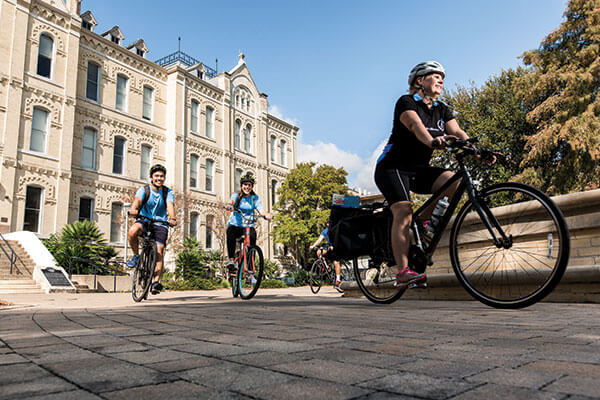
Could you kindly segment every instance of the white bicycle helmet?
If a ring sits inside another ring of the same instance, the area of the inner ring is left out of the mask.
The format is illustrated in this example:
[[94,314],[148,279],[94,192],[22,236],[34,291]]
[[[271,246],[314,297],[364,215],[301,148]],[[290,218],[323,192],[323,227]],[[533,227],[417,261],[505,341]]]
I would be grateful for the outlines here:
[[439,62],[435,61],[428,61],[417,64],[409,73],[408,81],[409,87],[412,87],[416,78],[434,73],[440,73],[444,79],[445,77],[445,70],[443,66]]

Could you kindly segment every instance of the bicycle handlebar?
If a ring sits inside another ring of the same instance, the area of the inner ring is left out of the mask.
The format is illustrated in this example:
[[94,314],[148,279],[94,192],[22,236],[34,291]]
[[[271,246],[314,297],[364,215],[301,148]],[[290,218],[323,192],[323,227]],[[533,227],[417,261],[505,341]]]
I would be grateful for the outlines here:
[[450,151],[455,153],[461,150],[465,154],[476,156],[479,156],[482,160],[486,161],[490,161],[496,158],[502,158],[506,156],[503,153],[493,150],[480,147],[475,145],[481,140],[477,137],[473,137],[465,140],[451,137],[447,137],[446,148]]
[[137,218],[141,218],[147,220],[152,223],[155,223],[166,224],[170,225],[168,221],[163,220],[159,220],[147,217],[139,213],[135,215],[133,215],[129,212],[128,211],[128,216]]
[[[235,208],[232,208],[233,212],[238,212],[246,222],[253,222],[257,220],[259,218],[267,219],[265,215],[260,214],[256,215],[257,214],[253,213],[252,216],[247,216],[238,208],[233,207]],[[227,210],[229,210],[228,206],[224,206],[223,208]]]

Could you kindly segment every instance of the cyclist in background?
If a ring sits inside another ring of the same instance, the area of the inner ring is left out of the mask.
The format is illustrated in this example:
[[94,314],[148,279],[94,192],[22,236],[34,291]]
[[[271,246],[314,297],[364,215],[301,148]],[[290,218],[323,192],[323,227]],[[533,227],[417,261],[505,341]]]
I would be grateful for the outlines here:
[[163,266],[164,255],[168,234],[168,226],[176,226],[176,223],[173,191],[164,185],[166,174],[166,169],[163,165],[155,164],[150,168],[149,173],[151,184],[143,187],[139,188],[132,203],[129,213],[132,216],[142,215],[148,218],[164,221],[162,224],[156,223],[151,223],[141,218],[136,221],[129,230],[128,235],[128,241],[134,254],[127,264],[131,269],[137,265],[139,258],[139,242],[138,238],[141,234],[143,230],[143,225],[147,223],[147,229],[152,229],[157,245],[157,254],[156,263],[151,290],[152,294],[158,294],[163,288],[160,282]]
[[[412,220],[412,206],[409,191],[428,195],[437,191],[455,174],[451,171],[429,165],[433,149],[444,147],[449,136],[465,140],[469,137],[459,126],[452,109],[438,99],[443,89],[445,71],[442,65],[434,60],[417,64],[411,71],[408,78],[409,94],[401,96],[395,106],[392,134],[377,162],[375,173],[375,182],[390,206],[393,217],[391,237],[393,252],[397,267],[396,284],[399,289],[407,286],[412,283],[424,283],[427,276],[408,269],[409,231]],[[446,189],[440,196],[452,197],[461,182],[457,181]],[[424,210],[424,215],[429,216],[435,206],[435,201],[428,210]],[[426,221],[417,221],[418,226],[422,226]]]
[[226,232],[228,257],[229,260],[226,266],[231,274],[235,271],[235,262],[234,262],[236,247],[236,240],[244,236],[246,227],[250,225],[250,238],[251,246],[256,246],[256,231],[254,227],[255,221],[248,224],[243,219],[242,214],[248,218],[253,216],[255,211],[264,216],[268,220],[272,220],[271,213],[263,213],[263,207],[258,195],[254,191],[255,177],[249,172],[241,177],[240,182],[240,191],[232,195],[228,202],[226,207],[228,211],[233,211],[227,223],[228,227]]
[[328,235],[328,231],[329,219],[327,221],[327,226],[320,234],[318,238],[313,245],[308,248],[312,250],[318,246],[319,246],[322,241],[325,240],[327,245],[327,249],[317,249],[317,257],[325,256],[328,255],[327,259],[332,261],[334,266],[336,276],[336,280],[333,286],[336,290],[340,290],[341,280],[341,265],[338,257],[336,257],[335,253]]

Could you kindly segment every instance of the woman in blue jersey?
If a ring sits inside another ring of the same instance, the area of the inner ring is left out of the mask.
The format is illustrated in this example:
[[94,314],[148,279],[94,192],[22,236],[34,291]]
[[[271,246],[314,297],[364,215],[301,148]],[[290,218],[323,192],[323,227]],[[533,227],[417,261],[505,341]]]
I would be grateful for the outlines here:
[[[320,234],[317,240],[309,247],[310,251],[319,246],[322,241],[325,240],[327,245],[327,249],[317,249],[316,254],[318,258],[322,256],[333,262],[336,275],[336,280],[333,287],[339,291],[341,283],[341,265],[338,257],[336,257],[328,235],[328,226],[320,233]],[[329,218],[326,223],[329,225]]]
[[247,223],[242,216],[250,217],[256,212],[271,221],[272,217],[270,213],[264,213],[262,204],[258,196],[253,189],[255,182],[255,178],[250,172],[241,177],[240,182],[240,191],[232,195],[228,202],[227,207],[228,211],[233,211],[228,221],[226,234],[227,238],[227,248],[229,261],[227,266],[231,271],[234,266],[234,262],[236,246],[236,239],[244,235],[246,226],[250,226],[250,240],[253,247],[256,243],[256,231],[254,227],[255,222]]

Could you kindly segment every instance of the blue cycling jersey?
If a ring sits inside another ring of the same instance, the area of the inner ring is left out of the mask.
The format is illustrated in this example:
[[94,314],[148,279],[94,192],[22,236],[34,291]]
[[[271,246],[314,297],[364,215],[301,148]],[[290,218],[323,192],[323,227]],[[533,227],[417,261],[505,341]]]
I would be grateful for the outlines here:
[[[262,211],[263,207],[261,201],[257,195],[251,195],[249,196],[242,196],[239,202],[238,208],[248,219],[252,216],[255,210]],[[253,227],[255,224],[255,220],[247,224],[240,213],[241,212],[233,211],[228,221],[228,226],[231,225],[239,227]],[[234,193],[230,198],[236,203],[240,193]]]
[[[164,221],[167,225],[168,220],[166,203],[163,201],[162,188],[157,191],[150,184],[150,195],[144,207],[140,210],[140,214],[148,218]],[[141,187],[136,193],[135,197],[136,197],[144,201],[145,191],[144,187]],[[167,195],[167,203],[169,202],[174,203],[174,196],[173,191],[169,188]]]

